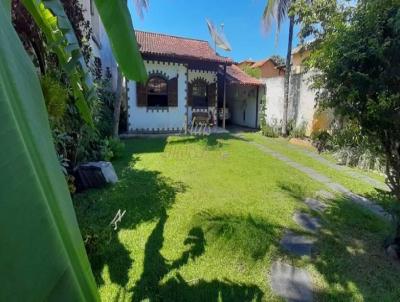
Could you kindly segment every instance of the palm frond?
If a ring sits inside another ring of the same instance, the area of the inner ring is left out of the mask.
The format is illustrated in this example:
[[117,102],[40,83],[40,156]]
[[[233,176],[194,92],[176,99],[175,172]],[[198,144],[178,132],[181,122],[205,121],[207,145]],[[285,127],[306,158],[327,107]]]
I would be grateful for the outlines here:
[[276,14],[277,31],[279,31],[280,27],[284,20],[288,15],[288,11],[290,7],[292,1],[290,0],[282,0],[278,1],[278,6],[277,4],[276,9],[275,16]]
[[263,26],[266,31],[270,30],[273,21],[275,21],[277,25],[277,29],[278,31],[280,27],[284,20],[287,15],[290,6],[292,2],[292,0],[268,0],[265,7],[262,18]]

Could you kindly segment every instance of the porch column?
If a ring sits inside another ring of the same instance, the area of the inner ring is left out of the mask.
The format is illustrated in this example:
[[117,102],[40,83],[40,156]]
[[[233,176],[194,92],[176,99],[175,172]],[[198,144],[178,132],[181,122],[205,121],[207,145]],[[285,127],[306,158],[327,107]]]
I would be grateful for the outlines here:
[[257,129],[259,125],[258,126],[259,114],[259,87],[261,86],[257,86],[256,95],[256,113],[255,128]]
[[226,63],[224,66],[223,83],[223,109],[222,114],[223,112],[222,126],[224,130],[226,127],[225,115],[226,101]]
[[187,63],[186,65],[186,77],[185,84],[186,82],[186,87],[185,92],[186,90],[185,105],[185,135],[187,135],[188,134],[189,116],[188,97],[188,87],[189,81],[188,73],[189,69]]

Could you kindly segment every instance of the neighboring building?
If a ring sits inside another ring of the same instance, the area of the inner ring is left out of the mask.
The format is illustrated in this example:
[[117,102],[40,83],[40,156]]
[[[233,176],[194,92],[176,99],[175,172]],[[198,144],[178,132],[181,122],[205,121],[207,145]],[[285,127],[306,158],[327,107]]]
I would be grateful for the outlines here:
[[298,46],[292,50],[292,72],[298,74],[298,73],[302,73],[304,70],[303,61],[309,56],[310,52],[304,45],[299,45],[301,46]]
[[242,69],[245,67],[249,67],[253,65],[255,63],[257,63],[255,61],[251,59],[246,59],[248,60],[245,60],[237,64],[238,67]]
[[261,97],[265,94],[265,86],[263,82],[250,76],[245,73],[236,65],[230,65],[227,70],[228,85],[227,92],[227,105],[231,113],[231,124],[252,128],[259,128],[259,120],[258,116]]
[[[231,74],[232,70],[237,72],[237,68],[231,66],[233,62],[228,58],[217,55],[209,45],[207,41],[195,39],[178,37],[164,34],[136,31],[136,36],[149,77],[147,83],[143,84],[130,81],[128,85],[128,132],[140,133],[179,132],[185,130],[194,118],[198,120],[210,120],[217,124],[222,112],[230,111],[231,115],[237,114],[228,105],[232,103],[226,98],[225,105],[223,100],[224,90],[224,77],[226,80],[226,95],[228,95],[230,84],[229,80],[236,79],[237,83],[231,85],[246,85],[244,79],[237,79]],[[256,119],[250,124],[256,127]],[[258,101],[253,106],[258,106]],[[223,125],[220,120],[219,125]]]
[[261,74],[261,78],[270,78],[275,77],[284,76],[285,72],[285,67],[279,64],[274,60],[271,57],[267,59],[254,63],[251,67],[252,68],[256,68],[260,69]]

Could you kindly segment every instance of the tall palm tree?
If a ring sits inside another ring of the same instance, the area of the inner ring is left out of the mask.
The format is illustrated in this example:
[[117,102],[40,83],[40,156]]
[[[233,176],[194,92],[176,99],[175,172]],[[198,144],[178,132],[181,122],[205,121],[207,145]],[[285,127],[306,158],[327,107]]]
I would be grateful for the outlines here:
[[285,136],[288,134],[287,127],[288,112],[289,90],[289,86],[291,70],[291,59],[293,36],[294,20],[294,16],[288,16],[288,14],[291,4],[296,0],[268,0],[263,13],[263,21],[265,29],[269,30],[272,24],[272,21],[275,21],[277,27],[277,31],[279,31],[281,25],[287,16],[289,18],[289,30],[288,45],[286,61],[286,68],[284,86],[284,101],[283,108],[282,131],[282,135]]

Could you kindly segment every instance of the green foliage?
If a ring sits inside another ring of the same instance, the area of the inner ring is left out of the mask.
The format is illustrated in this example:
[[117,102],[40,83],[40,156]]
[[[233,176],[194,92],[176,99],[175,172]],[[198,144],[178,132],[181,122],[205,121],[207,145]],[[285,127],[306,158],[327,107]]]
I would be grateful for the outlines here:
[[244,65],[246,66],[242,66],[242,70],[247,74],[252,77],[257,78],[261,78],[261,69],[257,67],[256,68],[252,68],[251,66]]
[[269,124],[270,123],[266,123],[262,126],[261,131],[264,136],[271,137],[277,137],[280,135],[281,131],[281,126],[276,122],[278,121],[274,120],[273,123]]
[[38,1],[32,0],[23,0],[21,1],[45,36],[47,41],[47,45],[57,57],[58,62],[64,73],[68,76],[76,106],[82,119],[91,126],[93,125],[90,109],[88,104],[96,98],[95,90],[76,38],[71,24],[64,11],[62,4],[57,0]]
[[67,185],[54,149],[45,105],[38,77],[31,61],[11,24],[9,1],[0,1],[0,107],[1,117],[0,122],[2,147],[0,149],[0,181],[1,185],[0,198],[2,206],[0,213],[1,228],[0,245],[7,248],[0,249],[0,268],[7,270],[6,277],[2,278],[2,287],[0,293],[0,301],[16,300],[21,301],[33,300],[38,301],[48,300],[99,301],[97,289],[83,245]]
[[[400,2],[396,0],[360,0],[354,10],[345,9],[327,0],[329,8],[317,11],[313,14],[306,13],[303,18],[309,33],[315,33],[318,39],[314,46],[308,65],[320,71],[313,79],[313,86],[319,89],[318,104],[322,107],[334,108],[336,113],[357,122],[363,135],[378,142],[382,154],[386,157],[388,181],[393,193],[400,199],[400,62],[398,55],[400,48]],[[323,1],[316,1],[322,5]]]
[[[0,183],[5,184],[0,191],[0,197],[4,211],[0,211],[2,224],[0,240],[0,245],[8,248],[0,250],[0,267],[5,268],[7,277],[2,279],[2,288],[0,292],[0,300],[69,301],[99,301],[98,293],[79,231],[66,180],[62,172],[68,169],[69,158],[76,158],[76,154],[65,158],[70,141],[79,141],[86,138],[85,127],[89,128],[95,138],[93,122],[89,105],[96,97],[79,48],[79,44],[60,2],[56,0],[39,1],[33,0],[21,0],[46,37],[48,46],[57,57],[58,62],[64,73],[68,77],[75,106],[69,106],[62,116],[68,122],[62,127],[80,129],[70,137],[67,131],[53,132],[60,140],[54,142],[62,151],[57,158],[54,148],[45,103],[36,71],[31,61],[11,24],[11,0],[2,0],[0,5],[0,110],[2,117],[0,121],[0,137],[4,146],[0,150]],[[117,5],[113,2],[112,7],[98,7],[101,16],[108,20],[106,27],[113,27],[110,39],[114,51],[120,54],[125,51],[131,62],[124,60],[117,60],[122,70],[127,70],[132,77],[137,73],[131,68],[143,66],[137,47],[131,22],[120,22],[130,17],[125,2],[119,1]],[[58,84],[45,82],[49,106],[59,101],[52,99],[62,88]],[[58,102],[56,116],[62,119]],[[81,118],[66,119],[67,115],[77,115]],[[115,34],[123,32],[131,35],[122,35],[123,40]],[[82,120],[88,123],[79,128],[78,124],[82,124]],[[110,15],[113,21],[111,25]]]
[[302,139],[306,137],[307,123],[304,121],[303,121],[298,125],[294,125],[291,127],[290,128],[288,127],[289,136],[294,138],[298,138]]
[[125,145],[118,139],[114,138],[110,138],[108,139],[104,139],[101,143],[101,147],[100,151],[101,155],[101,159],[106,160],[104,161],[109,161],[120,158],[122,155],[125,148]]
[[318,152],[329,150],[332,148],[331,141],[331,135],[325,130],[319,130],[317,131],[312,133],[311,136],[311,140],[312,140],[315,147],[317,148]]
[[60,122],[66,112],[69,95],[68,89],[56,78],[54,74],[49,73],[41,77],[41,85],[44,97],[46,103],[46,107],[50,120],[52,124],[56,124]]
[[280,128],[276,120],[270,125],[266,120],[266,99],[265,95],[264,95],[261,100],[260,106],[260,110],[258,115],[260,120],[259,125],[260,123],[261,132],[264,136],[271,137],[278,137],[280,133]]
[[137,44],[136,37],[134,32],[131,17],[125,1],[94,0],[103,24],[111,43],[112,51],[121,71],[126,78],[137,81],[142,82],[146,81],[147,77],[147,73]]
[[283,56],[277,55],[273,55],[269,58],[271,59],[280,66],[283,65],[285,65],[286,61],[285,58],[281,57]]

